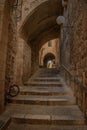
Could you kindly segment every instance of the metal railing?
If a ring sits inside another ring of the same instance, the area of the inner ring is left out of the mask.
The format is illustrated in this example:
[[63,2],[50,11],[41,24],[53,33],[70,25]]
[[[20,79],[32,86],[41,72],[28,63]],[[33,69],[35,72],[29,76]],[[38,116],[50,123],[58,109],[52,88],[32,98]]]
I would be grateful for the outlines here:
[[78,77],[73,76],[69,70],[63,65],[61,65],[61,73],[65,81],[68,85],[69,86],[70,86],[73,91],[74,95],[76,98],[76,104],[79,106],[85,117],[87,117],[87,111],[86,113],[87,107],[87,86],[83,85],[83,84],[78,78]]

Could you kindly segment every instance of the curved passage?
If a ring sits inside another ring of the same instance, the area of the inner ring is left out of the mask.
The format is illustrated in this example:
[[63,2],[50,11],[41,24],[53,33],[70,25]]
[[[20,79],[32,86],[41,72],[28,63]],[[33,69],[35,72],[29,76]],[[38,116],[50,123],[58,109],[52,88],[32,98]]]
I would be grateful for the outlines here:
[[27,42],[31,47],[36,45],[37,43],[39,48],[43,45],[43,44],[52,39],[58,38],[60,32],[60,28],[57,24],[56,21],[56,17],[57,19],[58,15],[62,14],[62,4],[61,0],[48,0],[44,2],[43,2],[38,6],[31,11],[25,20],[22,26],[21,27],[20,31],[21,35],[22,38],[27,41]]

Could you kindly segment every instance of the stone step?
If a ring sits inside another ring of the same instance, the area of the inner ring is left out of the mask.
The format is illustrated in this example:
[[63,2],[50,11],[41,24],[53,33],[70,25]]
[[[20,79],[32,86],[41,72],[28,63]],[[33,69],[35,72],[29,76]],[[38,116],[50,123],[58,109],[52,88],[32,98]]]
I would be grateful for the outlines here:
[[21,130],[19,129],[24,130],[87,130],[87,126],[85,125],[62,125],[64,126],[60,125],[62,126],[54,125],[31,125],[23,123],[20,123],[20,124],[12,122],[8,128],[7,130]]
[[65,116],[61,116],[60,118],[60,116],[52,115],[53,116],[47,115],[39,115],[25,114],[27,115],[23,114],[17,114],[16,116],[16,114],[12,117],[12,121],[14,122],[21,123],[36,124],[42,124],[57,125],[84,125],[85,123],[85,119],[83,118],[77,118],[79,117],[75,118],[77,117],[74,118],[66,116],[65,118]]
[[44,76],[48,77],[50,75],[52,77],[59,77],[61,75],[59,73],[50,71],[51,72],[41,72],[37,73],[37,76],[41,77],[39,76]]
[[67,87],[25,87],[20,89],[20,94],[23,95],[56,95],[54,96],[59,95],[73,95],[71,89],[70,88],[66,86]]
[[46,76],[50,77],[53,77],[54,75],[54,77],[59,75],[59,70],[57,69],[39,69],[38,74],[37,72],[37,76],[46,77],[44,76],[48,77]]
[[59,82],[39,82],[31,81],[33,82],[29,82],[25,85],[36,86],[55,86],[60,87],[64,86],[64,84]]
[[60,82],[61,80],[61,78],[57,77],[39,77],[32,79],[35,81],[47,81],[50,82],[48,81],[53,82]]
[[54,68],[56,69],[52,68],[48,69],[44,68],[41,68],[41,70],[40,68],[38,72],[41,73],[59,73],[60,72],[59,69]]
[[50,73],[51,77],[53,75],[58,75],[60,74],[56,71],[42,71],[37,74],[39,75],[49,75]]
[[28,104],[39,105],[71,105],[76,103],[76,99],[72,96],[43,96],[37,95],[39,96],[35,95],[34,96],[32,95],[19,95],[19,96],[12,98],[12,103]]
[[40,74],[39,77],[58,77],[60,75],[56,74]]
[[20,91],[20,95],[37,95],[50,96],[55,96],[59,95],[57,96],[61,95],[59,96],[64,95],[73,95],[72,92],[68,93],[69,92],[60,92],[62,93],[55,91],[53,92],[45,90],[46,91],[43,91],[39,90],[41,91],[35,90],[37,91],[33,90],[26,90],[28,91],[24,90],[22,91]]
[[61,116],[75,118],[75,117],[78,118],[76,117],[81,118],[83,118],[83,114],[82,113],[77,105],[73,105],[61,106],[63,105],[57,106],[49,106],[37,105],[33,106],[35,105],[21,104],[10,104],[7,106],[7,110],[13,117],[16,113],[17,115],[19,114],[23,114],[28,115],[26,114],[39,115],[51,115],[49,116],[55,115],[60,117],[61,119]]
[[59,127],[59,125],[83,125],[85,124],[85,120],[83,115],[79,108],[75,105],[67,106],[61,107],[63,106],[37,106],[39,105],[35,106],[31,105],[15,104],[10,104],[7,109],[7,110],[11,115],[12,121],[18,123],[33,124],[33,125],[37,124],[41,125],[39,124],[56,125]]
[[[39,124],[56,125],[79,125],[77,124],[81,125],[85,124],[85,120],[83,115],[79,108],[75,105],[67,106],[62,107],[62,106],[35,106],[35,107],[32,105],[25,105],[21,104],[23,105],[17,104],[19,105],[15,104],[17,105],[10,104],[10,106],[8,108],[8,113],[9,111],[11,115],[12,113],[12,121],[18,123],[22,123],[35,124]],[[22,108],[24,109],[21,109]]]

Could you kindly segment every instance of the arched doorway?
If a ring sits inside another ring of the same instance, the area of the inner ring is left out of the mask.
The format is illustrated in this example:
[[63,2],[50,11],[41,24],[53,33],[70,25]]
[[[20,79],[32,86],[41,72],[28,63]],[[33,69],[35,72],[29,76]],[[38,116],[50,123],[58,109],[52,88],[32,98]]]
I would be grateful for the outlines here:
[[51,53],[49,53],[45,55],[43,61],[44,67],[47,67],[48,62],[50,61],[51,62],[55,61],[55,55]]
[[57,25],[56,20],[57,17],[62,14],[63,11],[62,4],[61,0],[45,0],[41,1],[35,8],[32,9],[34,10],[31,10],[25,19],[20,29],[20,33],[21,37],[22,38],[28,43],[31,48],[31,65],[32,75],[39,67],[39,51],[41,48],[46,42],[60,37],[60,27],[61,26]]

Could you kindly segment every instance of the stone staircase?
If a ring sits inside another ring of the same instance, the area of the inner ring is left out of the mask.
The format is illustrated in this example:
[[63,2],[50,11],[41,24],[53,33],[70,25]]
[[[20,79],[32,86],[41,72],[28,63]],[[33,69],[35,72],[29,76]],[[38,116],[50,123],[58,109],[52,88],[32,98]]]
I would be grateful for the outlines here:
[[59,71],[56,69],[40,69],[36,75],[27,82],[25,86],[21,87],[21,91],[19,95],[16,97],[12,98],[12,103],[8,104],[7,109],[7,114],[10,114],[11,116],[11,122],[7,130],[20,130],[18,129],[25,130],[74,130],[87,130],[86,121],[82,113],[79,108],[76,104],[76,100],[71,90],[64,82],[60,75]]

